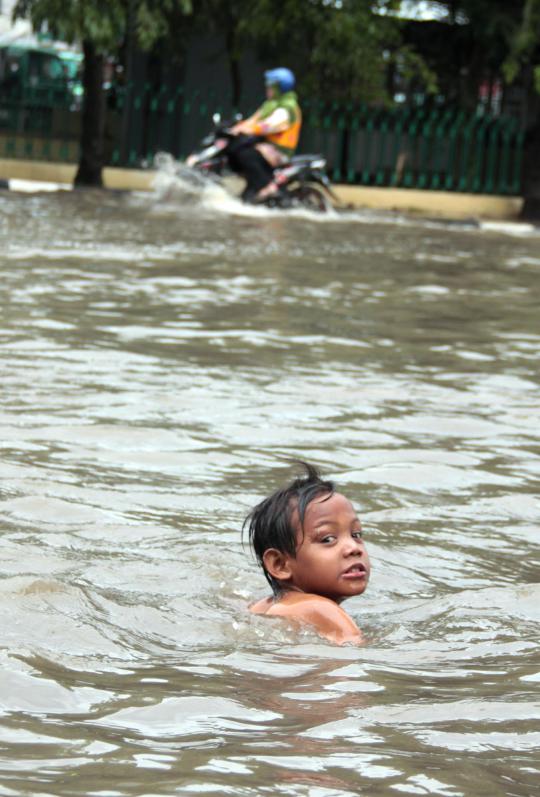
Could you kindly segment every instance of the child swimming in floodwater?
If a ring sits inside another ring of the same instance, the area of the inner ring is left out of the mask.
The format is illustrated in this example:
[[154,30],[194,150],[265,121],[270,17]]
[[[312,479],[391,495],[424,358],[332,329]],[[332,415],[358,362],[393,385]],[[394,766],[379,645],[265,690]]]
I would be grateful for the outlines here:
[[362,594],[366,589],[370,573],[370,563],[363,539],[360,521],[350,501],[336,489],[332,481],[324,480],[314,466],[300,461],[306,475],[298,477],[266,498],[251,511],[243,524],[248,530],[250,544],[274,594],[256,602],[249,607],[252,613],[288,618],[296,624],[312,626],[319,634],[336,643],[361,642],[363,638],[360,630],[352,619],[339,605],[346,598]]

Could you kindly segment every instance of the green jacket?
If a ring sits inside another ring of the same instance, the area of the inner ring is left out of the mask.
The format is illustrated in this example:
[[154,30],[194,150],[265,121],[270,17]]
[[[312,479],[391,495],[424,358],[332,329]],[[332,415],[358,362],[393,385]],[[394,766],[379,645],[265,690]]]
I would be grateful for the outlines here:
[[261,105],[257,112],[262,120],[270,116],[273,112],[279,108],[285,108],[289,115],[291,122],[295,122],[300,114],[300,108],[297,99],[297,95],[293,90],[282,94],[277,97],[267,100]]

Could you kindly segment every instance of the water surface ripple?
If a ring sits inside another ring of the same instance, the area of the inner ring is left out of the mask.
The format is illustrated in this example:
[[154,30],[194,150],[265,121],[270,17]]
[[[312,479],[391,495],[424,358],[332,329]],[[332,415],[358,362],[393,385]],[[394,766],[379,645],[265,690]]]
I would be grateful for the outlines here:
[[[324,797],[359,795],[530,796],[537,791],[540,772],[540,598],[538,541],[540,456],[538,237],[363,214],[330,220],[256,212],[174,197],[88,194],[0,195],[1,459],[0,463],[1,571],[0,795],[132,797],[139,795],[280,795]],[[246,611],[247,601],[266,592],[264,583],[238,532],[247,509],[290,474],[285,460],[294,455],[316,462],[359,507],[373,564],[372,584],[364,597],[349,601],[348,609],[369,637],[365,648],[337,647]]]

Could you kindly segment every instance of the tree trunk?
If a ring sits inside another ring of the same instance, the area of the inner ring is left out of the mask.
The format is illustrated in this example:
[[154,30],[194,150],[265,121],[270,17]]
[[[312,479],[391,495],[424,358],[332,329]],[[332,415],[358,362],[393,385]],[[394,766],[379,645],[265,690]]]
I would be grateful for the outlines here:
[[240,66],[237,51],[236,39],[234,30],[231,26],[227,31],[226,36],[226,45],[229,63],[230,74],[232,87],[232,104],[234,111],[238,110],[242,91],[242,82],[240,70]]
[[525,141],[523,164],[523,190],[524,204],[521,213],[521,218],[538,223],[540,222],[540,118],[536,123],[527,133]]
[[103,187],[102,172],[104,164],[105,97],[103,89],[103,72],[104,60],[103,55],[99,54],[91,41],[83,40],[84,61],[83,72],[83,85],[84,91],[82,113],[81,148],[79,165],[75,180],[75,186]]
[[123,166],[128,163],[129,149],[129,132],[132,121],[133,99],[133,79],[135,36],[135,5],[134,0],[128,0],[125,40],[124,74],[125,78],[124,83],[123,109],[121,123],[120,154],[120,162]]

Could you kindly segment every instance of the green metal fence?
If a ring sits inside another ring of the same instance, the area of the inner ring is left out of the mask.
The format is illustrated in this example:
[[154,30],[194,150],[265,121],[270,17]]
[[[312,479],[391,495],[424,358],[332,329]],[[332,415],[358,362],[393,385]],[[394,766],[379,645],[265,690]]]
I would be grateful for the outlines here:
[[521,185],[521,166],[524,134],[515,118],[495,117],[480,113],[470,114],[451,108],[406,107],[391,109],[375,109],[365,106],[355,109],[329,108],[320,103],[306,109],[306,121],[301,142],[303,150],[322,151],[328,159],[331,177],[334,181],[354,184],[494,194],[519,194]]
[[[305,102],[303,127],[299,151],[320,153],[327,159],[330,178],[335,182],[384,187],[397,187],[495,194],[520,194],[521,164],[524,134],[516,119],[479,113],[471,114],[455,108],[403,107],[389,109],[364,106],[346,107],[320,102]],[[212,92],[186,95],[182,87],[173,92],[162,90],[153,93],[148,87],[138,92],[129,87],[119,95],[109,97],[106,130],[106,156],[110,165],[136,167],[151,163],[156,152],[165,151],[180,159],[188,155],[212,127],[212,115],[216,112],[232,116],[230,106],[222,105]],[[0,96],[0,157],[20,157],[50,160],[77,160],[80,129],[79,113],[44,96],[16,104],[7,102]]]
[[78,160],[78,141],[80,137],[80,113],[73,108],[72,98],[64,92],[61,96],[56,89],[41,86],[34,88],[28,87],[22,97],[14,97],[0,91],[0,158],[18,158],[68,162]]

